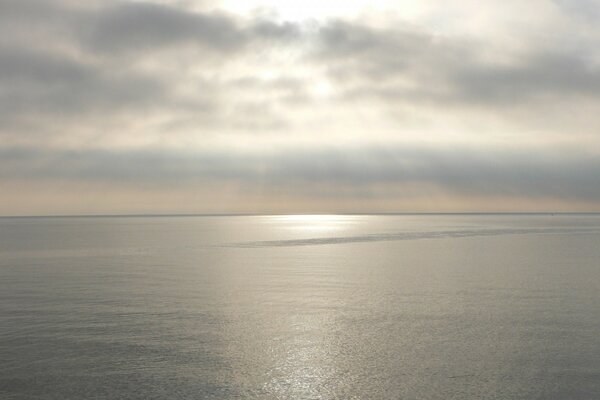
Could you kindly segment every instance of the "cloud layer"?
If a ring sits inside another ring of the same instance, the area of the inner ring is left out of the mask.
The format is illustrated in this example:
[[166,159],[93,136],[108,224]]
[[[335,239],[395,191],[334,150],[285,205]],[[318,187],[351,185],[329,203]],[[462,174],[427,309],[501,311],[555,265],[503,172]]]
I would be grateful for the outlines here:
[[[317,18],[305,21],[286,21],[269,12],[241,14],[211,2],[166,3],[137,1],[77,2],[66,0],[10,0],[0,3],[0,185],[13,192],[0,203],[0,214],[60,212],[132,212],[117,199],[143,195],[127,192],[129,184],[156,198],[143,211],[229,212],[287,210],[282,201],[292,205],[288,211],[408,211],[434,208],[459,211],[532,209],[600,209],[599,121],[595,116],[600,109],[600,29],[596,28],[598,7],[587,1],[490,2],[483,5],[465,0],[449,6],[430,0],[419,13],[358,14],[354,17]],[[86,208],[72,199],[92,187],[110,194]],[[230,197],[221,210],[207,205],[217,192]],[[530,26],[517,14],[520,6],[539,17]],[[22,197],[38,195],[49,202],[23,206]],[[207,199],[183,210],[180,200],[193,197]],[[53,186],[69,188],[63,195],[50,193]]]

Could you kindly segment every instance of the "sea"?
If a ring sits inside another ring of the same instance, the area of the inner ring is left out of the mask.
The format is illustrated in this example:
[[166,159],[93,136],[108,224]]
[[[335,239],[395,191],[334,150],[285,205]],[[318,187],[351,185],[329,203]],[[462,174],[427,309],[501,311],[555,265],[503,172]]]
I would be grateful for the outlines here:
[[140,216],[0,218],[0,400],[71,399],[600,399],[600,214],[407,214],[401,215]]

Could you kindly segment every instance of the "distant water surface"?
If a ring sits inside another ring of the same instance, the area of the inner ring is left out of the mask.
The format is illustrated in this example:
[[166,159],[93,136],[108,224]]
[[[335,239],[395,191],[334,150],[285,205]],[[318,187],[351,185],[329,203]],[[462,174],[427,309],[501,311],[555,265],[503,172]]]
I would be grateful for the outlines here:
[[567,399],[600,399],[600,215],[524,215],[263,216],[0,218],[0,399]]

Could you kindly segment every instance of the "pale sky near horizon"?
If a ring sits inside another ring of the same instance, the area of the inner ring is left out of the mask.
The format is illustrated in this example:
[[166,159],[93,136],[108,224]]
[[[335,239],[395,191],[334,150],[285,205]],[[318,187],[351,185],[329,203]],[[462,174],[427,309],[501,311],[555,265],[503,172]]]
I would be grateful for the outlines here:
[[464,211],[600,211],[600,2],[589,0],[398,0],[262,1],[222,0],[141,1],[1,0],[0,11],[0,215],[155,213],[283,213]]

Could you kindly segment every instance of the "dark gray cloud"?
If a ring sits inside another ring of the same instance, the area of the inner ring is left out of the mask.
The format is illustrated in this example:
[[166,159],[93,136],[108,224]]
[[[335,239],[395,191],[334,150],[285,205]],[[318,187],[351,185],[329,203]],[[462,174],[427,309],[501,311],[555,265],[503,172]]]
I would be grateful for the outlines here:
[[[225,92],[240,89],[235,83],[218,77],[219,68],[238,59],[254,45],[274,46],[299,36],[296,25],[262,20],[247,20],[222,13],[191,11],[171,5],[121,1],[81,3],[65,1],[18,1],[8,0],[0,5],[0,30],[5,40],[0,40],[0,134],[20,135],[24,126],[27,135],[46,131],[60,120],[63,124],[92,123],[94,118],[105,119],[128,113],[131,118],[150,112],[168,112],[181,114],[176,117],[179,121],[204,118],[201,125],[214,126],[220,119],[225,126],[236,125],[236,116],[231,115],[232,104],[223,104],[220,98]],[[189,76],[187,72],[194,64],[204,67],[206,76]],[[258,128],[273,125],[273,117],[254,122]],[[142,63],[147,59],[156,66],[150,68]],[[241,112],[238,125],[247,123]],[[189,55],[174,61],[173,55]],[[180,93],[183,85],[188,93]]]
[[348,21],[336,20],[319,27],[316,38],[314,61],[332,63],[332,70],[342,78],[349,78],[362,77],[376,80],[387,77],[391,78],[411,72],[416,73],[429,62],[456,59],[462,56],[454,45],[452,49],[446,47],[451,43],[438,46],[431,35],[411,29],[393,28],[375,28],[362,24],[357,21]]
[[119,112],[125,107],[129,112],[133,108],[144,107],[164,101],[169,90],[164,82],[146,74],[110,70],[63,55],[50,52],[36,51],[13,47],[0,47],[0,114],[7,118],[23,117],[30,113],[60,113],[64,115],[78,115],[103,111]]
[[265,154],[211,150],[189,153],[149,150],[121,151],[50,151],[43,149],[18,148],[0,150],[0,178],[16,178],[30,180],[54,180],[65,179],[84,182],[103,181],[117,184],[138,183],[165,186],[199,184],[210,182],[232,183],[240,187],[259,185],[273,190],[284,188],[310,195],[314,189],[329,186],[342,189],[341,193],[349,196],[372,192],[372,188],[383,187],[388,189],[405,185],[425,185],[454,195],[473,196],[532,197],[600,201],[600,158],[594,153],[574,151],[560,152],[549,150],[482,150],[462,149],[449,150],[406,146],[372,147],[339,149],[293,149]]
[[[301,34],[297,25],[290,23],[280,23],[264,19],[244,19],[224,12],[191,10],[183,8],[176,4],[130,1],[125,0],[77,2],[62,0],[5,0],[0,6],[0,20],[5,33],[11,35],[9,42],[19,39],[29,40],[42,38],[36,35],[40,33],[54,35],[45,39],[69,41],[74,45],[81,46],[88,52],[101,52],[103,56],[125,52],[132,52],[136,54],[146,51],[154,52],[166,47],[185,45],[195,45],[207,50],[213,50],[229,53],[236,51],[253,42],[264,40],[278,41],[296,38]],[[26,44],[34,47],[38,45],[32,42]]]
[[479,65],[469,66],[459,71],[452,78],[454,83],[459,89],[463,97],[475,102],[483,102],[495,104],[499,102],[518,103],[548,96],[563,98],[569,96],[580,96],[600,99],[600,68],[585,60],[584,56],[579,54],[557,53],[555,54],[532,54],[516,65],[509,66]]
[[503,60],[502,56],[493,61],[483,56],[488,50],[487,43],[473,39],[459,39],[433,35],[410,28],[375,28],[356,22],[334,21],[320,28],[317,37],[317,44],[313,60],[327,64],[332,78],[346,89],[346,94],[353,99],[362,96],[369,98],[377,97],[385,101],[420,101],[441,102],[452,106],[473,104],[478,105],[499,106],[529,103],[551,97],[564,99],[569,96],[580,96],[600,101],[600,65],[594,62],[590,53],[584,53],[568,48],[550,48],[547,44],[520,54],[507,54],[510,61]]
[[248,33],[242,29],[234,19],[225,15],[190,12],[170,6],[150,3],[122,3],[102,9],[98,12],[88,15],[84,38],[91,47],[91,51],[114,52],[127,52],[154,51],[166,46],[193,44],[219,51],[230,51],[239,49],[252,39]]

